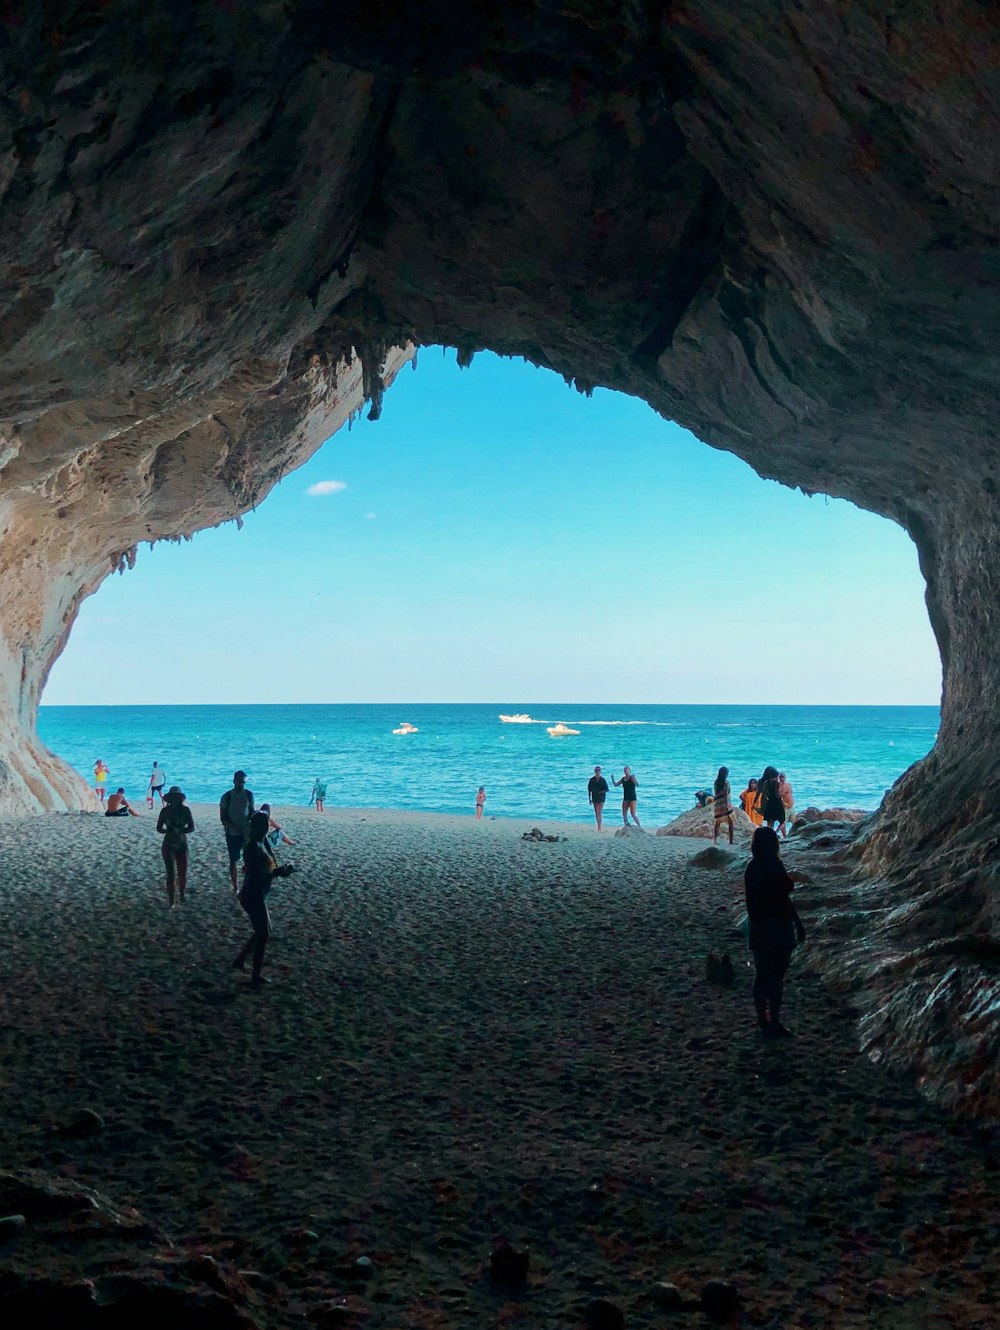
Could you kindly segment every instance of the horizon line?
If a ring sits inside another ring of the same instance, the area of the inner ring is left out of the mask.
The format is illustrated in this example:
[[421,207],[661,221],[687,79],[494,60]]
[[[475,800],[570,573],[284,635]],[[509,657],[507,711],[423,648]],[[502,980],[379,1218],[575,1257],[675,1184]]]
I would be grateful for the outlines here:
[[744,707],[778,709],[793,709],[805,707],[816,709],[901,708],[940,708],[940,702],[851,702],[829,703],[800,702],[796,703],[744,702],[583,702],[562,700],[515,704],[504,701],[410,701],[391,700],[383,702],[361,701],[227,702],[124,703],[120,702],[40,703],[38,710],[62,708],[151,709],[210,707],[218,709],[237,708],[344,706],[420,707],[497,706],[528,705],[538,707],[677,707],[703,708],[716,707]]

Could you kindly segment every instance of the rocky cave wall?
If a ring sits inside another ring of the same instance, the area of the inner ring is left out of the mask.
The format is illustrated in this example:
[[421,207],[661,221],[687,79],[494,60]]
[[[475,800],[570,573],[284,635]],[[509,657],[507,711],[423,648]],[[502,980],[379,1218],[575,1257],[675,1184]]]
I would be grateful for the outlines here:
[[[140,541],[182,535],[244,512],[366,398],[377,412],[388,348],[435,341],[525,356],[577,382],[621,389],[782,482],[847,498],[902,523],[916,540],[945,671],[942,726],[934,753],[901,780],[856,848],[865,872],[880,883],[856,957],[880,1049],[931,1069],[930,1017],[913,1016],[933,999],[936,1027],[979,1041],[967,1098],[997,1105],[998,758],[996,354],[1000,329],[1000,48],[993,7],[973,0],[622,3],[321,3],[12,4],[0,15],[0,744],[0,810],[83,806],[89,796],[33,735],[39,690],[83,599]],[[880,961],[865,968],[865,947],[877,936]],[[946,941],[949,960],[919,949]]]

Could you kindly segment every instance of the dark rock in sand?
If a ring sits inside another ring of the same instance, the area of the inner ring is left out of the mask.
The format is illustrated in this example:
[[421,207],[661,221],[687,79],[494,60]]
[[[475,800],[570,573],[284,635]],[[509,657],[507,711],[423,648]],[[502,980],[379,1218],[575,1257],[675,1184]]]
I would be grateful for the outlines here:
[[711,1279],[703,1288],[701,1298],[701,1306],[707,1316],[717,1322],[725,1322],[735,1317],[739,1308],[739,1294],[734,1284],[729,1281],[721,1279]]
[[616,1304],[604,1298],[597,1298],[588,1303],[585,1312],[585,1323],[588,1330],[624,1330],[625,1324],[625,1318],[623,1310]]
[[491,1281],[498,1285],[513,1288],[523,1287],[527,1281],[530,1263],[530,1257],[528,1249],[519,1249],[504,1240],[497,1243],[491,1252],[489,1265]]
[[689,861],[691,866],[708,869],[721,869],[739,863],[739,856],[734,852],[714,845],[694,854]]
[[94,1111],[85,1106],[74,1111],[68,1119],[56,1128],[56,1134],[67,1139],[80,1139],[95,1135],[103,1131],[105,1124],[104,1119]]
[[731,985],[735,979],[734,967],[728,954],[717,955],[716,953],[710,953],[706,959],[706,979],[710,982],[716,983],[726,986]]
[[664,1310],[681,1310],[684,1304],[684,1297],[680,1289],[673,1283],[666,1281],[656,1283],[651,1291],[651,1298],[658,1307]]
[[16,1241],[26,1228],[26,1217],[21,1214],[11,1214],[0,1217],[0,1246],[5,1246]]
[[367,1283],[375,1276],[375,1268],[374,1263],[370,1257],[363,1255],[354,1260],[351,1272],[351,1276],[354,1281],[361,1283]]

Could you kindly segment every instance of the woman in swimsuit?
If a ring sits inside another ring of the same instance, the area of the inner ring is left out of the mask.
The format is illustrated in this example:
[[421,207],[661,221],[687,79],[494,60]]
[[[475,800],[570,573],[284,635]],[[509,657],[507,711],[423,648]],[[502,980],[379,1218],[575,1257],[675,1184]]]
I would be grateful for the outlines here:
[[717,842],[721,822],[728,823],[729,843],[734,844],[734,834],[733,811],[731,804],[731,789],[728,777],[728,768],[721,766],[714,784],[714,826],[713,843]]

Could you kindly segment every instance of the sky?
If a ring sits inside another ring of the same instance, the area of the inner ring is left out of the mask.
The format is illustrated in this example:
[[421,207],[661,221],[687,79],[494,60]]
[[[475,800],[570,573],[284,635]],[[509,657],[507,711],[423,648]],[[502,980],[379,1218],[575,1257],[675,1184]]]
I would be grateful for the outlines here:
[[42,698],[48,704],[367,702],[936,704],[940,696],[940,662],[925,610],[915,550],[905,531],[844,501],[808,496],[757,476],[743,461],[705,445],[637,400],[599,389],[586,399],[549,371],[484,353],[463,371],[450,350],[423,348],[415,371],[405,367],[386,396],[381,419],[341,430],[243,521],[197,534],[191,542],[141,547],[135,570],[110,577],[85,604]]

